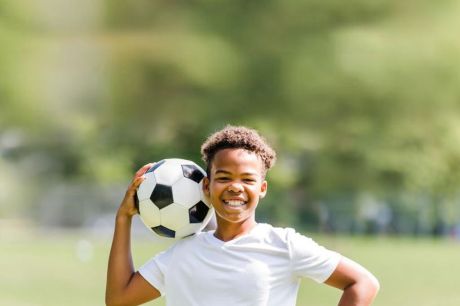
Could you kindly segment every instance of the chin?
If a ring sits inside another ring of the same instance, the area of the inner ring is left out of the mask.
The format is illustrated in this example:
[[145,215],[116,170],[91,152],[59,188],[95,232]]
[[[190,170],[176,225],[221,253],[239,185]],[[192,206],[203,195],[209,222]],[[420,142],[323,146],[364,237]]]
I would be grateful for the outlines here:
[[252,216],[247,216],[241,215],[237,217],[233,216],[225,216],[219,215],[217,219],[218,221],[235,224],[242,223],[252,220],[254,220],[255,219],[250,217]]

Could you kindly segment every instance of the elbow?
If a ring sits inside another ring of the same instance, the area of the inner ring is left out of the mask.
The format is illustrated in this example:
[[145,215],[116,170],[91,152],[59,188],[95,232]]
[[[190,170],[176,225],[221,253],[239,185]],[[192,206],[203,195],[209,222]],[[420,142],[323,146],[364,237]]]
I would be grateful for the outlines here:
[[113,294],[111,294],[107,289],[105,296],[105,305],[108,306],[116,306],[117,304],[114,298]]
[[106,299],[105,301],[105,305],[108,306],[115,306],[116,304],[111,301],[110,301]]
[[367,284],[366,286],[367,290],[366,290],[371,297],[373,299],[374,299],[380,290],[380,283],[376,277],[371,274],[371,275],[368,276],[366,283]]
[[105,305],[108,306],[116,306],[121,304],[117,304],[112,298],[106,297],[105,300]]
[[112,301],[107,301],[107,299],[105,305],[108,306],[126,306],[125,304],[119,303]]
[[374,289],[377,294],[380,289],[380,283],[376,277],[372,275],[371,278],[370,283],[371,281],[371,285]]
[[108,306],[127,306],[127,304],[120,300],[115,297],[111,296],[106,296],[105,301],[105,305]]

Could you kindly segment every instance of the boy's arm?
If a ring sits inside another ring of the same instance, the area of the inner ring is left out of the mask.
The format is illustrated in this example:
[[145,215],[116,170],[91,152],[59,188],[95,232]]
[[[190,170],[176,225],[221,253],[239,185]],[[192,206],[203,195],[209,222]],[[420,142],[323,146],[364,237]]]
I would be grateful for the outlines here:
[[333,274],[325,281],[326,284],[343,290],[343,293],[339,302],[338,306],[366,306],[371,305],[380,287],[378,280],[367,270],[357,263],[343,256]]
[[153,164],[149,164],[142,167],[135,175],[118,210],[115,222],[115,227],[112,245],[109,257],[106,288],[106,305],[139,305],[160,296],[160,292],[147,282],[139,273],[135,272],[131,252],[131,244],[130,239],[132,218],[137,212],[134,201],[135,194],[136,190],[143,180],[143,175]]

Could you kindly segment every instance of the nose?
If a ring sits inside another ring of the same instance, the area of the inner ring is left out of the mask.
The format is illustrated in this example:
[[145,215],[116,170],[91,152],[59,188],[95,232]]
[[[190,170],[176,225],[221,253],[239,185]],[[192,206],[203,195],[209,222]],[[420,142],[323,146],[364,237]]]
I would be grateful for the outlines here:
[[234,182],[230,184],[228,188],[228,191],[235,192],[235,193],[239,193],[243,191],[243,187],[241,183],[235,182]]

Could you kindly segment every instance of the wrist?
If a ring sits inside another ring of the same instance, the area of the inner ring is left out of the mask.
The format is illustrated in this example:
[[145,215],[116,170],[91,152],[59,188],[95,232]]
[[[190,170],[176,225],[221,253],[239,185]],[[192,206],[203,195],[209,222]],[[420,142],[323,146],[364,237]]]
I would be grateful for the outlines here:
[[130,223],[133,217],[132,215],[121,213],[123,212],[118,211],[116,215],[115,221],[118,223],[125,223],[129,222]]

